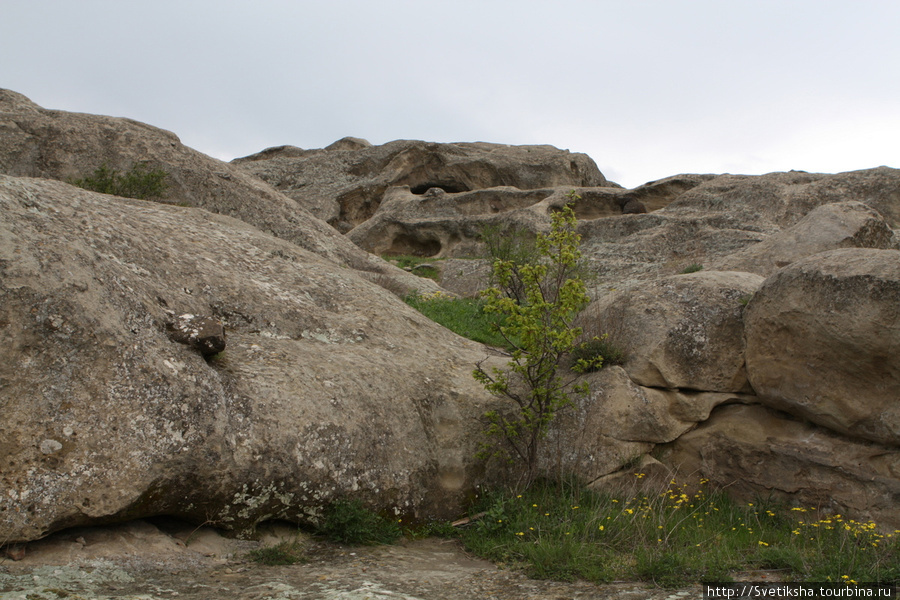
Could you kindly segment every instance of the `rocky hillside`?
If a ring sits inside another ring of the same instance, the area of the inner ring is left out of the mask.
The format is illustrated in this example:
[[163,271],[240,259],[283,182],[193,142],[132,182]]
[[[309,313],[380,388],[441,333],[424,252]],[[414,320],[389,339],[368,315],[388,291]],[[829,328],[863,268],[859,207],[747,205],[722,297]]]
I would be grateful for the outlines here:
[[425,285],[374,256],[362,251],[326,224],[315,218],[301,206],[266,183],[241,169],[209,157],[183,145],[175,134],[128,119],[42,109],[20,94],[0,88],[0,173],[18,177],[48,178],[64,181],[88,176],[103,165],[124,172],[138,162],[167,171],[168,194],[162,202],[203,209],[209,212],[237,218],[268,234],[278,237],[356,271],[370,280],[391,280],[394,287],[420,286]]
[[550,146],[512,146],[484,143],[441,144],[400,140],[377,147],[357,138],[344,138],[322,150],[305,150],[290,146],[273,148],[233,162],[266,181],[339,230],[345,232],[370,219],[379,208],[386,191],[392,187],[407,186],[412,194],[421,196],[431,189],[454,193],[506,186],[527,190],[556,186],[610,186],[591,158],[583,154],[565,152]]
[[[900,527],[900,412],[900,171],[886,167],[843,174],[778,173],[762,176],[680,175],[626,190],[607,181],[588,157],[553,148],[398,141],[378,147],[350,137],[322,150],[275,148],[226,164],[182,146],[175,135],[131,120],[48,110],[11,91],[0,91],[0,438],[0,542],[30,541],[62,528],[164,514],[244,532],[269,519],[311,520],[333,499],[356,496],[377,509],[415,518],[450,517],[462,510],[477,485],[495,482],[499,474],[473,458],[479,438],[478,415],[496,403],[470,376],[475,362],[498,353],[439,327],[396,298],[408,289],[439,290],[438,284],[397,269],[376,254],[415,254],[434,258],[446,290],[469,294],[485,283],[480,234],[485,224],[542,231],[573,188],[595,301],[581,317],[586,330],[609,336],[627,352],[627,361],[590,375],[591,395],[557,421],[545,465],[572,471],[594,486],[609,485],[641,468],[662,478],[703,476],[742,495],[762,493]],[[82,191],[66,182],[105,164],[123,171],[139,161],[169,172],[169,194],[158,203]]]

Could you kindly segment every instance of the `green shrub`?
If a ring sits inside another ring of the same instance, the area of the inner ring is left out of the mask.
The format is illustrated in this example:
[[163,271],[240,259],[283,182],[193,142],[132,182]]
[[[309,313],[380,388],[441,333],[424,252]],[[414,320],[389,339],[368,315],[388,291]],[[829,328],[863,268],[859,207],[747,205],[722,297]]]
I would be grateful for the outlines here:
[[608,365],[620,365],[624,363],[627,357],[626,353],[605,335],[601,337],[596,337],[580,344],[573,348],[571,355],[574,360],[574,364],[586,364],[591,365],[584,372],[592,372]]
[[688,274],[698,272],[702,270],[704,266],[695,263],[688,266],[683,269],[679,274]]
[[298,541],[284,541],[272,546],[261,547],[248,552],[247,557],[254,562],[270,566],[279,565],[290,565],[305,562],[304,551],[303,545]]
[[510,270],[510,276],[500,280],[496,272],[492,270],[490,285],[498,287],[506,297],[510,298],[519,303],[525,302],[525,289],[519,270],[521,266],[537,263],[540,259],[540,253],[537,247],[535,235],[525,229],[513,227],[502,227],[496,224],[487,224],[481,227],[480,238],[486,247],[487,257],[492,265],[500,261],[508,265]]
[[126,173],[122,174],[105,164],[97,168],[92,175],[79,179],[70,180],[71,184],[96,192],[130,198],[143,199],[164,198],[168,186],[167,181],[168,174],[162,169],[158,168],[150,169],[146,163],[135,163]]
[[[576,342],[582,332],[572,321],[588,303],[585,284],[576,272],[581,256],[577,220],[570,204],[553,214],[550,233],[537,235],[535,246],[539,254],[535,262],[518,264],[511,260],[496,259],[492,268],[498,285],[482,292],[487,301],[484,311],[504,317],[498,331],[513,349],[505,369],[495,367],[488,370],[477,364],[472,376],[494,395],[512,401],[508,409],[486,412],[483,417],[487,439],[481,455],[501,454],[519,462],[522,469],[517,484],[526,488],[537,475],[539,448],[557,412],[571,403],[570,394],[587,394],[587,384],[561,378],[558,369],[563,359],[579,346]],[[573,370],[584,372],[600,366],[601,357],[576,360]],[[512,297],[509,292],[512,280],[517,280],[522,297]],[[572,192],[570,196],[574,201],[578,197]]]
[[331,504],[326,508],[323,521],[317,529],[318,533],[335,542],[352,545],[392,544],[402,535],[398,522],[382,517],[366,508],[359,500],[342,500]]

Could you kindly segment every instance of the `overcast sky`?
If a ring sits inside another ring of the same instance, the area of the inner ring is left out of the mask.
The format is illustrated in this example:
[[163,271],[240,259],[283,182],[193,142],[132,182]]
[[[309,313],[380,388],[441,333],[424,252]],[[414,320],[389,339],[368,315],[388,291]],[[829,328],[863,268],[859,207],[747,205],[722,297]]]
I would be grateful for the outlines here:
[[0,0],[0,86],[20,92],[46,108],[128,117],[173,131],[189,146],[225,161],[283,143],[317,149],[345,136],[362,137],[377,145],[396,139],[546,144],[589,154],[608,178],[628,187],[681,172],[757,174],[790,169],[836,172],[886,165],[900,168],[900,3],[896,0],[593,0],[513,1],[287,0]]

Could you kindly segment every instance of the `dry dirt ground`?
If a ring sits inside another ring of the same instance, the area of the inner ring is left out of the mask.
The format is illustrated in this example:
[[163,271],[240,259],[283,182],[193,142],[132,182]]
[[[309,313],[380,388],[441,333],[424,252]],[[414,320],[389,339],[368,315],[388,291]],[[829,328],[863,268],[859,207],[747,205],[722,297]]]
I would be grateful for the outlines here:
[[[3,600],[114,599],[153,600],[171,599],[212,600],[238,599],[365,600],[561,600],[565,599],[680,600],[702,597],[700,586],[676,591],[623,583],[600,586],[584,582],[565,583],[531,580],[522,574],[467,555],[456,542],[439,539],[408,541],[393,546],[346,547],[305,538],[289,527],[272,526],[258,542],[227,539],[211,528],[196,528],[169,521],[136,521],[116,526],[65,531],[27,545],[22,559],[0,558],[0,596]],[[264,566],[248,560],[247,552],[261,545],[296,539],[306,547],[307,563],[287,566]]]

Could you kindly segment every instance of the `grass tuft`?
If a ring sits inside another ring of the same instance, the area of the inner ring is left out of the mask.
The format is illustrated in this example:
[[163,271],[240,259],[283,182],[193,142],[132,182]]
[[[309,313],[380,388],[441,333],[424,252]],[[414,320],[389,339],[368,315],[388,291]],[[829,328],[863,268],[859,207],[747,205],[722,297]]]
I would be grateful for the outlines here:
[[252,550],[246,555],[251,561],[270,566],[283,565],[289,565],[306,562],[303,545],[297,540],[293,541],[284,541],[272,546],[267,546]]

